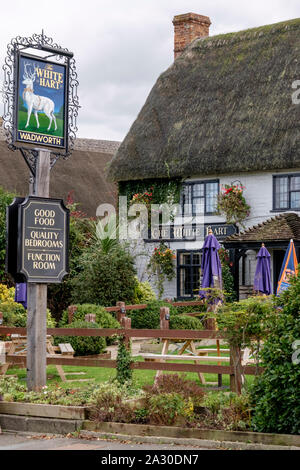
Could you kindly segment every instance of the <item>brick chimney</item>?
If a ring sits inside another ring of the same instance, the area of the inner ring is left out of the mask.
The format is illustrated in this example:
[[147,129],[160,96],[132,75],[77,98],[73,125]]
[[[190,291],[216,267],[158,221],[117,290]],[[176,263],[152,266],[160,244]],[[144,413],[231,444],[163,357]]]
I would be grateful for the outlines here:
[[173,21],[174,29],[174,59],[176,59],[183,51],[186,46],[192,42],[195,38],[205,37],[209,36],[209,29],[211,22],[209,17],[193,13],[188,13],[186,14],[178,15],[174,17]]

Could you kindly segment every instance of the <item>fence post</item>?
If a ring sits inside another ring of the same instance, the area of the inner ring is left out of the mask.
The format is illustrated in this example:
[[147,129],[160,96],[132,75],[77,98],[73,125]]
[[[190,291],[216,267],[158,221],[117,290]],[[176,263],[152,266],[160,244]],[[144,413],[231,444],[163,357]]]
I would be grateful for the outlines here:
[[87,322],[96,323],[96,314],[86,314],[85,317],[85,321]]
[[127,335],[126,332],[127,329],[131,329],[131,318],[124,316],[122,319],[121,325],[125,330],[125,339],[124,337],[125,347],[128,349],[126,350],[130,350],[130,336]]
[[230,390],[233,392],[237,393],[239,395],[241,394],[243,379],[243,369],[241,359],[241,350],[239,346],[234,345],[230,345],[230,364],[233,368],[234,369],[234,373],[230,375]]
[[125,302],[119,301],[116,304],[117,307],[119,307],[119,311],[117,312],[116,317],[120,324],[122,324],[122,320],[126,315],[126,311]]
[[160,307],[160,329],[169,329],[170,311],[169,307]]
[[[131,318],[127,317],[126,316],[126,309],[125,302],[119,301],[115,304],[119,307],[119,311],[117,313],[117,319],[119,322],[121,327],[125,329],[131,329]],[[130,346],[130,337],[126,334],[126,330],[124,340],[126,348],[129,350]]]
[[77,306],[76,305],[72,305],[70,306],[69,306],[67,310],[68,310],[68,322],[69,324],[72,323],[74,314],[77,310]]

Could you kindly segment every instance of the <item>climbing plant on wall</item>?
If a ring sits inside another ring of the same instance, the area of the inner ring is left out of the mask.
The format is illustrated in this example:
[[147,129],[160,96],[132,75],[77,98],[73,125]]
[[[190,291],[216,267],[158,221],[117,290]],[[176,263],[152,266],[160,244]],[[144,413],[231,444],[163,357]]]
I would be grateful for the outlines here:
[[151,204],[178,204],[180,201],[180,195],[182,183],[180,179],[174,179],[170,180],[166,179],[151,179],[147,180],[139,180],[119,182],[119,195],[123,196],[127,196],[128,207],[133,199],[137,202],[143,202],[143,198],[147,202],[151,201]]

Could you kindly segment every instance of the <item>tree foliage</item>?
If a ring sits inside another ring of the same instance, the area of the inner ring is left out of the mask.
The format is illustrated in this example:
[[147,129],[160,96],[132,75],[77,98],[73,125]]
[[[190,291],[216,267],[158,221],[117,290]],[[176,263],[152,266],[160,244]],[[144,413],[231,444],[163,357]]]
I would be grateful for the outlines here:
[[[300,353],[299,347],[300,333],[300,276],[291,280],[291,287],[275,300],[279,307],[260,354],[262,365],[265,369],[263,373],[255,379],[251,394],[254,410],[252,422],[255,431],[300,434],[300,365],[299,361]],[[298,354],[296,349],[298,344]]]
[[13,193],[7,191],[0,186],[0,283],[6,280],[5,271],[5,267],[6,245],[6,209],[8,205],[12,202],[15,196]]

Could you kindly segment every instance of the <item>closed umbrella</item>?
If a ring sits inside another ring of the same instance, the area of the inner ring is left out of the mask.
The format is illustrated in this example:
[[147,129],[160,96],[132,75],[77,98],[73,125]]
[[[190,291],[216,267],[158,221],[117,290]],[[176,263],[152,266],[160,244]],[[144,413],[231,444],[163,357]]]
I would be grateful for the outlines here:
[[[220,249],[220,245],[217,239],[213,234],[212,230],[210,230],[204,242],[202,255],[201,266],[201,289],[212,288],[217,288],[222,289],[222,269],[218,251]],[[200,289],[199,293],[201,298],[206,297],[207,293],[206,291]],[[222,385],[222,375],[218,373],[218,386],[221,387]],[[218,356],[220,356],[220,343],[218,339],[216,342],[217,346]],[[217,307],[215,304],[212,308],[215,311]]]
[[[219,242],[213,234],[211,229],[204,242],[203,249],[201,264],[201,288],[217,288],[222,289],[222,269],[220,259],[218,253],[220,246]],[[202,298],[206,296],[206,292],[200,289],[200,297]]]
[[20,303],[27,309],[27,284],[25,283],[17,283],[15,289],[15,302]]
[[257,262],[255,275],[254,280],[254,290],[263,294],[267,295],[271,295],[271,276],[270,257],[270,253],[266,248],[263,243],[257,255]]

